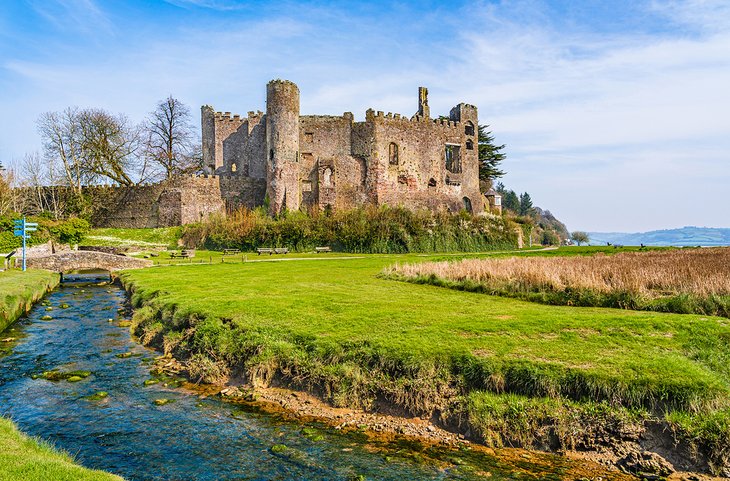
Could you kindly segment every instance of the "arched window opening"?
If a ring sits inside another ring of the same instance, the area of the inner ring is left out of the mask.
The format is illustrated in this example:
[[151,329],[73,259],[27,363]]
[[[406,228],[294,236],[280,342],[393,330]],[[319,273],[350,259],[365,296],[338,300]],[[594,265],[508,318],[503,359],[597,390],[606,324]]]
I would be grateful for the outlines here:
[[231,166],[231,172],[233,173],[237,172],[237,165],[236,163],[232,163]]
[[469,150],[474,150],[474,145],[473,141],[469,139],[469,140],[466,141],[466,149]]
[[389,164],[392,165],[398,165],[399,163],[399,149],[397,144],[392,142],[391,142],[389,146]]
[[428,182],[428,187],[436,187],[437,183],[435,179],[434,178],[430,178],[430,180]]
[[465,134],[469,136],[474,136],[475,134],[475,129],[474,125],[471,121],[467,121],[465,125]]
[[472,213],[472,207],[471,200],[467,197],[463,197],[464,208],[467,212]]

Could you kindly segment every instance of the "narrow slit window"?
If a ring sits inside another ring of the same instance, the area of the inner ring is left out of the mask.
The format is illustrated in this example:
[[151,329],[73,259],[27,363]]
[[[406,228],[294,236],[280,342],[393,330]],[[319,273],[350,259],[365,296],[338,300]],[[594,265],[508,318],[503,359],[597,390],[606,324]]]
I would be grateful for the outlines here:
[[392,142],[391,142],[389,146],[389,164],[392,165],[398,165],[399,163],[399,149],[397,144]]

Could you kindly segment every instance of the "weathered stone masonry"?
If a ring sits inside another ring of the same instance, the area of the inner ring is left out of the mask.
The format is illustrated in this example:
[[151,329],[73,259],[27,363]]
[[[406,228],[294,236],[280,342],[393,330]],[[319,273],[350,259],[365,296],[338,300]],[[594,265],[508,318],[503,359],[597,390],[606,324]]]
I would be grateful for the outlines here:
[[245,117],[218,112],[209,106],[202,107],[203,158],[207,171],[212,174],[248,179],[247,191],[241,191],[238,197],[228,194],[227,201],[251,207],[263,205],[267,198],[271,214],[302,208],[350,208],[367,204],[380,205],[401,205],[411,208],[448,209],[454,211],[465,209],[477,213],[484,210],[484,200],[479,190],[477,133],[478,119],[476,107],[462,103],[453,108],[447,118],[431,119],[426,88],[419,88],[418,112],[411,118],[367,110],[365,122],[356,122],[349,111],[340,116],[299,115],[299,89],[293,82],[275,79],[267,85],[266,113],[252,111]]
[[[300,115],[299,88],[290,81],[274,80],[267,85],[266,112],[250,111],[245,117],[215,111],[211,106],[202,106],[202,146],[206,175],[173,178],[154,185],[83,187],[93,206],[92,223],[99,227],[168,227],[197,222],[211,214],[241,207],[254,208],[268,203],[271,214],[277,214],[283,209],[345,209],[366,205],[386,205],[416,208],[483,211],[485,201],[479,190],[477,133],[478,119],[476,107],[462,103],[451,109],[449,116],[431,120],[426,88],[419,88],[418,112],[410,118],[368,109],[364,122],[355,122],[353,114],[347,111],[342,116]],[[71,199],[73,195],[69,187],[45,187],[42,192],[28,188],[22,193],[30,198],[41,196]]]

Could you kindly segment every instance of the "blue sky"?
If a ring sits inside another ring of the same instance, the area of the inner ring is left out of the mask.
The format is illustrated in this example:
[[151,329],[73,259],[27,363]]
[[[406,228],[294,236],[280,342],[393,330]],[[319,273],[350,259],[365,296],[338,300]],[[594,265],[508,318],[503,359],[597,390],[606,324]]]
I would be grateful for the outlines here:
[[41,147],[34,123],[41,113],[71,106],[100,107],[141,120],[157,101],[171,94],[189,105],[195,114],[203,103],[237,113],[264,108],[265,83],[272,78],[286,78],[300,85],[303,113],[339,114],[350,110],[361,120],[367,107],[410,115],[416,111],[417,86],[428,86],[432,114],[444,113],[461,101],[478,105],[481,123],[489,123],[499,143],[506,143],[505,184],[519,192],[528,191],[536,204],[550,210],[573,230],[638,231],[690,225],[730,228],[730,2],[709,0],[661,1],[530,1],[314,2],[206,0],[135,1],[77,0],[3,0],[0,8],[0,159],[8,165]]

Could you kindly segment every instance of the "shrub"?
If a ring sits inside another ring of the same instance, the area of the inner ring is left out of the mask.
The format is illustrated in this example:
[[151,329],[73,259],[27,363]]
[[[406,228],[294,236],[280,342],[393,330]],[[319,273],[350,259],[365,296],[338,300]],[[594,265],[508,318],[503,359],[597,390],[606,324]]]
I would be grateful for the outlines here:
[[54,240],[63,244],[77,244],[81,242],[90,228],[88,221],[78,218],[69,218],[68,220],[56,223],[50,225],[49,231]]
[[465,212],[454,214],[444,212],[414,211],[399,207],[382,206],[361,208],[331,213],[315,211],[309,213],[299,212],[290,212],[275,218],[268,217],[263,210],[239,210],[226,217],[214,216],[201,223],[185,226],[183,232],[183,240],[187,246],[212,249],[235,248],[253,250],[258,247],[287,247],[296,251],[312,250],[315,246],[330,245],[335,250],[358,253],[390,253],[475,251],[515,247],[516,235],[513,225],[497,215],[474,216]]

